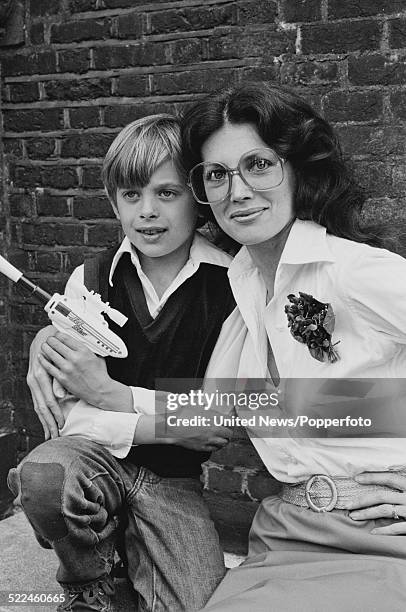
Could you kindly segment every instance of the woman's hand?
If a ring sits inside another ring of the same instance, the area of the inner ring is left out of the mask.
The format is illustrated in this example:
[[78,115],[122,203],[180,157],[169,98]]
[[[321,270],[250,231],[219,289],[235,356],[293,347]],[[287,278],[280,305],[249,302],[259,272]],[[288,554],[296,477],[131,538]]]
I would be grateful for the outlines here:
[[41,346],[48,338],[57,333],[56,328],[50,325],[38,332],[33,341],[30,348],[29,368],[26,380],[31,392],[34,409],[43,427],[45,439],[54,438],[59,436],[58,428],[62,428],[64,424],[64,417],[61,410],[54,392],[52,377],[50,375],[42,365],[38,356]]
[[391,491],[382,490],[371,493],[361,494],[348,505],[350,512],[350,517],[354,520],[363,520],[384,518],[389,519],[393,519],[393,523],[387,526],[373,529],[371,533],[379,535],[406,535],[406,476],[395,472],[379,472],[373,473],[365,472],[355,477],[355,480],[361,484],[371,484],[384,485],[397,490]]
[[40,363],[50,377],[54,377],[61,385],[76,397],[84,400],[90,404],[97,406],[100,404],[102,396],[112,382],[108,374],[104,358],[98,357],[81,342],[62,332],[56,332],[56,334],[48,337],[41,347],[41,352],[38,357]]

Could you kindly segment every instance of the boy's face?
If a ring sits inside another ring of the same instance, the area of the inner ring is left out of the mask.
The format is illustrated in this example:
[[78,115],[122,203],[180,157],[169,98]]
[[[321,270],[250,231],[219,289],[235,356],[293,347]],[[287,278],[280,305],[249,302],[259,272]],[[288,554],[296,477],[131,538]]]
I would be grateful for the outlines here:
[[170,159],[162,163],[152,175],[148,184],[144,187],[139,187],[135,185],[130,189],[117,189],[115,212],[127,237],[140,254],[141,263],[143,258],[157,258],[178,253],[180,257],[187,256],[196,224],[197,208],[191,193],[185,184],[175,165]]

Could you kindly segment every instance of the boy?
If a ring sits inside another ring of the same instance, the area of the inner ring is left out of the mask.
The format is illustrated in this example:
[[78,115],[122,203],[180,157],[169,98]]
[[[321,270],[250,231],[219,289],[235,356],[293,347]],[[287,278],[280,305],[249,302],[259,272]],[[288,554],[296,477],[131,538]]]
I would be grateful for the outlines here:
[[[74,294],[74,280],[85,281],[130,319],[123,328],[111,326],[124,340],[130,353],[126,359],[99,359],[63,333],[48,337],[38,358],[43,368],[79,399],[69,413],[60,437],[47,441],[32,451],[18,467],[10,472],[9,485],[18,498],[41,543],[53,547],[60,561],[57,578],[64,587],[67,599],[57,610],[111,610],[112,583],[109,577],[119,519],[125,527],[123,544],[128,562],[128,574],[138,594],[139,610],[197,610],[203,606],[225,572],[217,535],[201,496],[200,482],[201,463],[209,457],[208,452],[227,443],[230,433],[226,428],[208,429],[191,437],[154,445],[154,417],[144,402],[145,392],[138,387],[154,388],[156,378],[203,378],[221,328],[235,306],[227,282],[228,257],[194,232],[199,217],[196,205],[186,186],[180,162],[179,127],[176,119],[168,115],[157,115],[134,122],[121,131],[111,146],[103,164],[103,180],[115,213],[126,236],[115,254],[105,253],[87,266],[76,269],[67,285],[67,293]],[[36,381],[31,387],[36,410],[44,399]]]

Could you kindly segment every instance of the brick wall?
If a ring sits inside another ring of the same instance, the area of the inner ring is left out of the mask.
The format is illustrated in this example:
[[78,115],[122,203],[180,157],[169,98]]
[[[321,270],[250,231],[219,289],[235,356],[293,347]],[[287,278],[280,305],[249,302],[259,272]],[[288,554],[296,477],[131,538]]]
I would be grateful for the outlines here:
[[[369,0],[363,3],[350,0],[208,0],[164,1],[116,0],[26,0],[26,43],[0,50],[5,163],[1,169],[4,195],[0,212],[1,226],[0,247],[14,262],[49,289],[60,289],[73,267],[82,261],[84,253],[116,242],[120,233],[101,188],[99,164],[111,140],[124,124],[147,113],[178,111],[198,96],[226,84],[256,79],[275,80],[298,89],[336,125],[347,153],[352,154],[359,178],[371,192],[366,214],[370,218],[405,220],[406,90],[406,8],[404,0]],[[35,304],[25,304],[0,277],[1,303],[0,407],[8,424],[14,411],[19,437],[20,455],[41,441],[41,429],[35,418],[24,383],[30,339],[46,319]],[[253,449],[239,431],[229,447],[213,456],[205,471],[206,492],[229,547],[236,538],[242,542],[258,500],[275,489],[275,484],[265,475]]]

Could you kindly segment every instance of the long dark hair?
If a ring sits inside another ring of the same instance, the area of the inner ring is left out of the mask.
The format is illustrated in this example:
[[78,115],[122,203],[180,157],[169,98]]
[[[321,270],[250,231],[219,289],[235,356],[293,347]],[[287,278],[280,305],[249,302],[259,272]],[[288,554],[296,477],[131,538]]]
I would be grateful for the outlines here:
[[194,104],[184,115],[181,132],[184,164],[188,171],[202,160],[201,149],[205,141],[227,122],[238,124],[247,123],[254,125],[263,141],[292,165],[296,180],[296,190],[294,202],[296,218],[310,220],[324,226],[333,235],[381,247],[393,248],[394,240],[383,226],[364,227],[361,222],[361,211],[367,195],[354,179],[352,173],[343,157],[338,139],[332,127],[304,100],[292,92],[276,84],[253,82],[244,85],[225,89],[210,95]]

